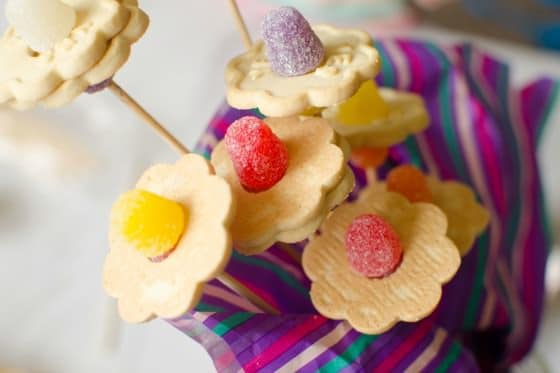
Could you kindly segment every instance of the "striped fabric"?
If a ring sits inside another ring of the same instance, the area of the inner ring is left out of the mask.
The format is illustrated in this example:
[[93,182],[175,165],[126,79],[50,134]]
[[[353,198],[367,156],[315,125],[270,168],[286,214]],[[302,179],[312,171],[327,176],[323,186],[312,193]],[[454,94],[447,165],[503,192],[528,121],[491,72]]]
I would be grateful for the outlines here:
[[[546,79],[540,80],[518,91],[512,90],[508,82],[508,66],[466,44],[445,48],[428,43],[399,40],[377,42],[383,61],[379,84],[416,92],[425,98],[432,120],[429,130],[391,149],[389,159],[380,171],[381,177],[390,168],[404,162],[410,162],[443,179],[457,179],[472,186],[491,213],[491,226],[479,239],[452,282],[445,286],[442,302],[430,317],[417,323],[401,323],[382,335],[361,335],[344,322],[325,319],[314,310],[308,295],[309,283],[299,263],[303,244],[277,245],[260,255],[249,258],[235,253],[226,270],[229,274],[280,312],[281,316],[266,315],[217,281],[210,282],[196,311],[169,322],[207,348],[219,372],[333,372],[390,371],[469,372],[496,365],[508,366],[524,357],[532,347],[542,311],[544,266],[549,247],[549,235],[543,196],[536,160],[536,148],[551,110],[560,90],[557,83]],[[238,111],[224,105],[214,118],[197,149],[207,156],[232,121],[253,111]],[[363,170],[355,169],[359,190],[366,183]]]

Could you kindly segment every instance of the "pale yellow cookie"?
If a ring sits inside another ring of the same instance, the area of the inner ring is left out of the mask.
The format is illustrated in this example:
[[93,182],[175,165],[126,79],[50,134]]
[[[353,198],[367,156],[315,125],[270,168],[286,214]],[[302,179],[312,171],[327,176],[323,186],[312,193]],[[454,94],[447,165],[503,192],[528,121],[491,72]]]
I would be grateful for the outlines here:
[[58,43],[50,50],[40,53],[32,51],[26,43],[17,36],[16,30],[10,27],[0,40],[0,105],[5,104],[17,109],[27,109],[39,105],[46,107],[58,107],[70,102],[90,86],[101,82],[113,76],[127,60],[130,54],[131,45],[141,37],[147,29],[149,22],[147,15],[138,8],[137,0],[66,0],[65,3],[75,9],[77,13],[76,25],[68,37]]
[[465,256],[471,249],[475,240],[487,227],[489,223],[490,215],[486,208],[478,203],[474,193],[467,185],[453,181],[441,181],[429,176],[427,181],[433,197],[433,203],[439,207],[447,216],[448,220],[448,226],[447,235],[457,246],[462,256]]
[[[312,238],[304,250],[302,262],[305,273],[313,281],[310,294],[313,304],[323,316],[338,320],[347,320],[357,331],[367,334],[378,334],[386,331],[399,321],[416,322],[429,315],[438,304],[442,293],[442,285],[450,281],[457,271],[461,261],[459,253],[452,241],[446,237],[447,221],[445,214],[434,205],[423,203],[411,204],[403,197],[395,193],[387,192],[382,185],[375,185],[365,190],[354,203],[346,203],[334,210],[321,227],[321,234]],[[344,242],[347,229],[356,217],[371,213],[376,214],[392,225],[399,237],[404,249],[402,262],[395,272],[383,278],[368,278],[353,270],[348,261]]]
[[191,154],[185,156],[174,165],[157,165],[146,171],[139,181],[136,187],[179,203],[188,213],[188,221],[186,229],[174,250],[166,259],[158,263],[150,261],[143,255],[112,224],[109,235],[110,251],[105,261],[103,283],[108,294],[118,299],[120,316],[128,322],[144,322],[156,316],[168,318],[178,317],[196,306],[201,296],[204,283],[222,272],[230,257],[232,245],[229,229],[234,213],[234,200],[228,183],[220,177],[213,174],[211,166],[202,156]]
[[284,77],[273,72],[266,57],[264,42],[257,41],[250,50],[230,61],[226,69],[227,100],[230,105],[239,109],[258,108],[265,115],[272,117],[282,117],[300,114],[310,106],[325,107],[337,104],[352,96],[365,80],[374,78],[379,69],[379,56],[371,41],[371,37],[364,31],[341,29],[326,25],[317,25],[312,28],[325,46],[325,62],[315,70],[302,76]]
[[334,106],[327,108],[322,112],[322,116],[329,120],[334,129],[342,136],[345,137],[353,149],[363,147],[387,147],[404,141],[409,135],[421,132],[427,128],[429,123],[429,116],[422,98],[418,95],[411,93],[398,91],[388,88],[379,88],[379,94],[388,106],[388,113],[386,118],[374,120],[370,123],[365,123],[362,125],[348,125],[341,123],[337,120],[338,114],[338,106]]
[[331,209],[346,199],[354,185],[354,176],[347,164],[349,156],[349,149],[344,140],[338,136],[324,119],[317,118],[289,117],[287,118],[269,118],[264,121],[286,146],[289,154],[289,165],[285,176],[274,186],[266,191],[258,193],[247,192],[240,183],[223,141],[219,143],[212,154],[212,162],[217,174],[224,177],[231,185],[237,204],[237,212],[231,231],[236,249],[247,255],[256,254],[266,249],[276,242],[296,242],[306,239],[316,230]]

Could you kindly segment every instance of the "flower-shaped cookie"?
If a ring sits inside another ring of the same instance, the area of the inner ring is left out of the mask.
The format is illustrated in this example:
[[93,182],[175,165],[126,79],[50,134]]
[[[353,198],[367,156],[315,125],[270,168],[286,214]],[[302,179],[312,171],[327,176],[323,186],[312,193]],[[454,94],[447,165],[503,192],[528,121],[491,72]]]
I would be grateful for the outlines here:
[[409,135],[420,132],[427,128],[429,121],[429,117],[423,101],[421,97],[413,93],[402,92],[387,88],[380,88],[378,92],[381,98],[387,106],[387,114],[381,118],[377,118],[368,123],[360,124],[343,124],[338,120],[339,106],[335,106],[327,108],[322,112],[322,116],[330,121],[332,125],[338,133],[346,138],[352,148],[369,147],[387,147],[404,141]]
[[334,132],[326,120],[319,118],[302,118],[298,116],[285,118],[269,118],[264,121],[279,139],[284,143],[288,151],[289,165],[284,177],[273,187],[263,192],[253,193],[246,191],[241,184],[228,154],[224,141],[220,142],[212,154],[212,162],[217,174],[224,177],[231,184],[237,205],[237,211],[231,231],[235,247],[244,254],[251,255],[261,252],[277,241],[284,242],[296,242],[306,239],[316,230],[331,209],[346,199],[354,185],[354,175],[347,165],[349,149],[345,141]]
[[149,22],[147,15],[138,8],[137,0],[66,0],[65,4],[71,6],[77,13],[77,21],[70,35],[46,52],[39,53],[32,51],[26,43],[18,37],[15,28],[10,28],[0,40],[0,104],[6,104],[17,109],[28,109],[38,104],[46,107],[57,107],[68,103],[91,86],[110,78],[118,71],[127,60],[130,54],[131,45],[139,39],[147,29]]
[[441,181],[433,177],[425,176],[421,171],[410,165],[401,165],[391,170],[387,176],[386,182],[381,184],[385,189],[403,195],[412,202],[421,201],[433,203],[437,206],[446,214],[448,221],[447,235],[457,246],[462,256],[468,254],[475,240],[486,228],[489,222],[489,213],[477,200],[473,190],[467,185],[454,181]]
[[455,244],[458,248],[462,256],[465,256],[471,249],[476,238],[485,230],[489,223],[490,216],[488,210],[478,203],[475,195],[471,188],[464,184],[454,181],[441,181],[432,177],[427,177],[428,186],[432,193],[433,203],[439,207],[447,216],[448,220],[448,226],[447,235]]
[[[196,305],[200,298],[205,281],[213,278],[223,270],[231,254],[231,242],[229,227],[234,213],[231,189],[225,180],[213,174],[210,163],[198,155],[191,154],[185,156],[174,165],[156,165],[145,172],[136,186],[138,190],[147,191],[177,203],[186,211],[186,228],[171,254],[160,262],[152,261],[140,253],[113,221],[110,230],[110,251],[106,259],[104,270],[104,287],[109,294],[119,300],[119,310],[122,318],[129,322],[144,322],[156,316],[170,318],[180,316]],[[159,218],[166,219],[166,215]]]
[[325,47],[325,56],[323,64],[313,71],[304,75],[291,77],[283,77],[273,72],[266,57],[265,48],[263,41],[256,42],[249,51],[231,60],[226,69],[227,99],[230,105],[239,109],[258,108],[263,114],[273,117],[284,117],[301,113],[309,107],[325,107],[337,104],[352,96],[366,79],[371,79],[377,74],[379,67],[379,56],[372,44],[370,36],[363,31],[339,29],[326,25],[316,25],[313,29]]
[[[377,334],[386,331],[399,321],[415,322],[429,315],[437,305],[441,297],[443,285],[452,278],[458,269],[461,261],[459,253],[452,241],[446,237],[447,221],[445,214],[434,205],[423,203],[411,204],[403,197],[398,194],[385,191],[382,186],[375,185],[363,191],[355,203],[346,203],[336,209],[325,221],[320,230],[321,234],[311,239],[304,252],[302,262],[305,272],[313,282],[310,293],[313,304],[321,314],[332,319],[345,319],[358,331],[368,334]],[[345,240],[346,231],[355,218],[364,214],[376,214],[391,224],[398,236],[403,247],[403,255],[401,263],[394,272],[382,278],[368,278],[355,271],[350,265],[346,255]]]

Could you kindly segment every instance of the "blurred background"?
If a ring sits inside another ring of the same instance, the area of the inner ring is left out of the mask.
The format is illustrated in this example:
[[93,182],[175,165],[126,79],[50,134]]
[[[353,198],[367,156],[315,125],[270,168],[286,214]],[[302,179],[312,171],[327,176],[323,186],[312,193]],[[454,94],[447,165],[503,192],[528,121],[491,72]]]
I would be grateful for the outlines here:
[[[106,233],[109,208],[117,195],[130,187],[145,168],[155,162],[173,162],[176,154],[107,92],[91,96],[84,94],[72,104],[55,111],[38,110],[26,113],[0,112],[0,372],[90,372],[214,372],[211,361],[203,349],[162,321],[137,326],[122,326],[114,319],[114,304],[108,301],[101,288],[100,272],[107,247]],[[375,37],[387,34],[429,39],[441,42],[471,41],[511,64],[514,84],[518,85],[544,75],[560,79],[560,0],[416,0],[240,0],[239,4],[253,34],[257,35],[260,18],[270,6],[295,5],[312,20],[366,27]],[[188,146],[192,147],[224,96],[223,69],[228,60],[243,49],[225,0],[195,1],[168,0],[163,2],[140,1],[152,20],[151,29],[134,49],[131,60],[115,78],[124,87]],[[544,322],[534,354],[517,371],[542,371],[543,363],[553,372],[560,372],[560,258],[555,250],[549,268],[550,295]],[[551,120],[540,158],[556,235],[560,238],[560,167],[560,101]],[[0,0],[0,30],[7,28],[3,10],[6,0]],[[117,331],[112,337],[106,330]]]

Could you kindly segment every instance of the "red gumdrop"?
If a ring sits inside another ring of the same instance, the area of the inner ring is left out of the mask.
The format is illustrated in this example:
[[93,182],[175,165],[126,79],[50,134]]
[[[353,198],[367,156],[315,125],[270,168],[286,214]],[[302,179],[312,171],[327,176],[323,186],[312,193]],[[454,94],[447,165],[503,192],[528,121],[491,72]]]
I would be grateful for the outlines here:
[[373,214],[366,214],[355,218],[347,230],[345,244],[346,242],[347,256],[353,269],[367,277],[372,278],[379,278],[387,276],[394,272],[402,260],[403,248],[399,238],[396,232],[392,226],[382,218]]
[[247,191],[256,193],[270,189],[282,179],[288,169],[288,152],[285,145],[260,118],[245,116],[234,122],[229,128],[225,136],[225,145],[241,184]]

